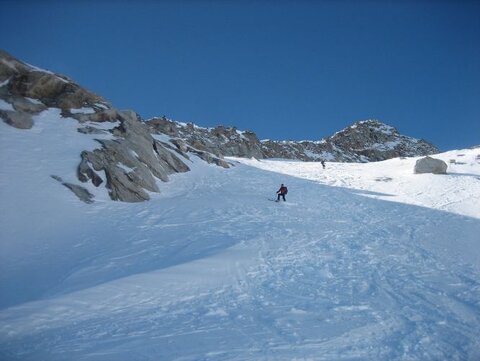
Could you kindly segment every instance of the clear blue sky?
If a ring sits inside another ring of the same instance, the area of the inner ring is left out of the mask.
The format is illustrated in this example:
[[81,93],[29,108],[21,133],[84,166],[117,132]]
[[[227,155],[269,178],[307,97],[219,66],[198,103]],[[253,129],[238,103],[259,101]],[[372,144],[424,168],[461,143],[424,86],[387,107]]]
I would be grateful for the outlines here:
[[358,120],[376,118],[396,127],[404,134],[429,140],[444,150],[480,145],[480,1],[231,1],[10,1],[0,0],[0,48],[29,63],[69,76],[81,85],[108,99],[116,107],[135,110],[144,118],[164,115],[175,120],[196,123],[203,126],[230,125],[255,131],[260,138],[283,139],[320,139]]

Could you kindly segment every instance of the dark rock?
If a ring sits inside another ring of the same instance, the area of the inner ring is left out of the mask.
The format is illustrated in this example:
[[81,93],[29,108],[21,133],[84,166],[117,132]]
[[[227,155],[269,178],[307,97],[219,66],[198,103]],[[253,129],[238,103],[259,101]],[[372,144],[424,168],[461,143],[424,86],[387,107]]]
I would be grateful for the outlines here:
[[81,186],[72,183],[66,182],[64,182],[62,178],[58,176],[54,175],[50,176],[59,182],[67,188],[71,190],[80,200],[88,204],[93,203],[93,199],[94,197],[88,190]]
[[97,110],[93,113],[73,113],[67,109],[62,112],[63,117],[70,117],[75,119],[82,123],[87,121],[94,122],[115,122],[120,116],[118,109],[101,109]]
[[48,108],[42,103],[37,103],[33,102],[26,98],[18,97],[11,97],[13,107],[16,111],[21,112],[32,114],[37,114]]
[[196,149],[192,148],[191,147],[189,151],[195,154],[201,159],[205,161],[210,164],[215,164],[224,168],[228,168],[231,166],[225,160],[215,156],[208,152],[200,151]]
[[87,126],[83,127],[77,128],[77,131],[83,134],[98,134],[96,135],[103,134],[109,134],[109,132],[107,130],[99,129],[93,126]]
[[[221,159],[225,156],[264,158],[260,143],[255,134],[249,131],[242,132],[233,127],[218,126],[215,128],[202,128],[190,123],[185,124],[176,122],[163,118],[154,118],[146,122],[154,134],[165,134],[173,137],[172,142],[176,142],[180,150],[184,153],[187,145],[200,154],[206,153],[210,153],[215,157]],[[228,166],[228,162],[219,162],[222,164]]]
[[[38,112],[42,110],[46,107],[55,107],[63,109],[80,108],[86,106],[93,106],[98,108],[102,103],[105,107],[110,107],[109,103],[99,96],[81,87],[66,76],[55,74],[51,72],[35,68],[22,62],[5,52],[0,50],[0,82],[8,81],[7,87],[7,94],[3,94],[2,98],[8,96],[16,99],[14,103],[15,109],[24,112]],[[27,104],[27,98],[39,100],[43,104]]]
[[83,151],[81,155],[82,160],[81,161],[77,169],[77,177],[80,181],[85,183],[89,180],[91,180],[92,184],[96,186],[97,187],[103,183],[103,179],[89,166],[87,159],[87,152]]
[[33,120],[31,115],[27,113],[4,110],[0,110],[0,118],[6,123],[16,128],[21,129],[28,129],[32,128],[33,124]]

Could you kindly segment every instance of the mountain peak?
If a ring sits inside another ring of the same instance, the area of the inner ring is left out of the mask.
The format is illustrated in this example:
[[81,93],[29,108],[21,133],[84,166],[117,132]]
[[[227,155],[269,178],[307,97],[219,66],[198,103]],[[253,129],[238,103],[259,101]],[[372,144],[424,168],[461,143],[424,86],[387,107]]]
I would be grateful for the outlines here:
[[379,161],[402,156],[418,156],[438,153],[438,149],[433,145],[423,140],[401,135],[396,128],[375,119],[369,119],[356,122],[349,126],[320,141],[287,142],[263,141],[263,147],[267,158],[287,158],[298,159],[306,161],[325,160],[341,162],[364,162]]
[[414,156],[438,153],[438,149],[433,145],[423,140],[403,135],[399,133],[397,129],[378,120],[374,119],[370,119],[356,122],[331,136],[325,140],[325,143],[330,145],[332,149],[338,150],[355,161],[376,161],[403,156]]
[[358,121],[351,125],[350,128],[368,128],[374,130],[376,130],[387,133],[398,133],[397,129],[379,120],[373,119],[370,119],[366,120]]

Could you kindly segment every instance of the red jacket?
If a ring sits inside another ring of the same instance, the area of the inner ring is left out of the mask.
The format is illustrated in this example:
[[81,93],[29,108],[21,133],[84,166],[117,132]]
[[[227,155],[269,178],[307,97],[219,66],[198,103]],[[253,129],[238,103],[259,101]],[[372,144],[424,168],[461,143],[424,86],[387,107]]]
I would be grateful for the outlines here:
[[287,187],[283,186],[284,187],[280,187],[280,189],[276,192],[282,194],[287,194],[288,192],[288,191]]

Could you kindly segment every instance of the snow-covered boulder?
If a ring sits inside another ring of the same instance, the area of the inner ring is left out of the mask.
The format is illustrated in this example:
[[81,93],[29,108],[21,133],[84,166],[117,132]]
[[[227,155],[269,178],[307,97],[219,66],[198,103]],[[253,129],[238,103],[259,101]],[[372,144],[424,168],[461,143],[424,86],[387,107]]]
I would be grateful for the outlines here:
[[427,156],[416,161],[414,169],[415,174],[427,173],[440,174],[446,174],[448,166],[444,161]]

